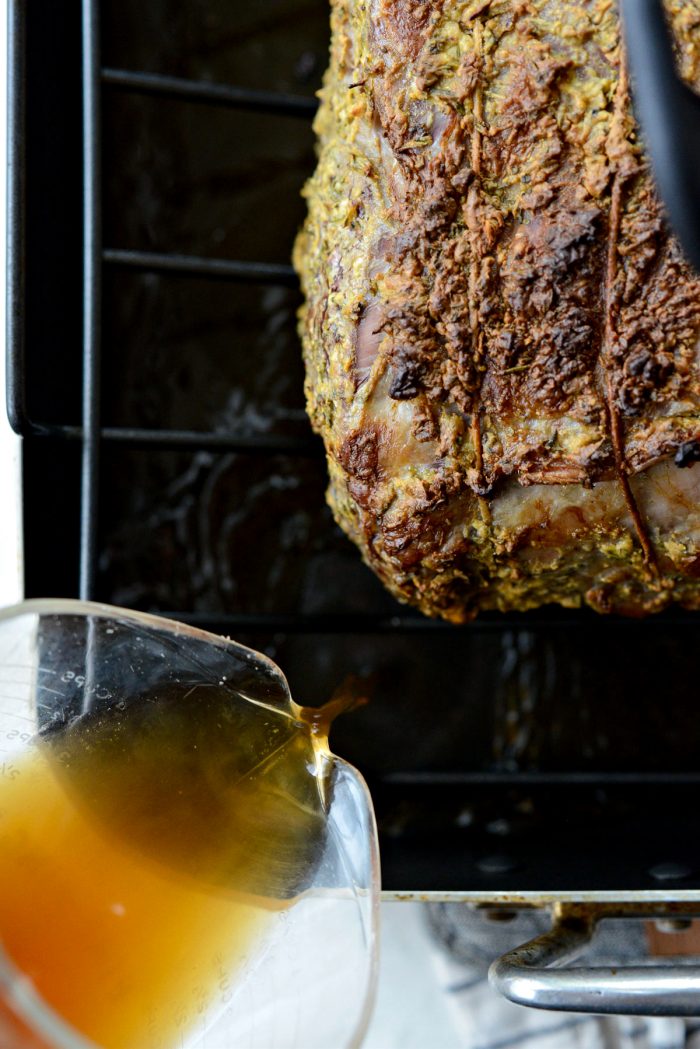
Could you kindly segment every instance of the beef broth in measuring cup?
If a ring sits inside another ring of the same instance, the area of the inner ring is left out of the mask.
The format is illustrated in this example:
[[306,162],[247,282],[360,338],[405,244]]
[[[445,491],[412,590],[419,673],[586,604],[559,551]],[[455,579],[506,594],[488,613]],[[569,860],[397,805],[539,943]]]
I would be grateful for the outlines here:
[[[339,791],[322,719],[311,718],[291,701],[282,674],[261,656],[198,633],[186,659],[173,625],[165,635],[144,622],[120,621],[112,618],[35,617],[31,633],[6,647],[0,731],[0,941],[7,968],[5,1001],[17,1014],[23,1011],[17,993],[21,976],[39,1033],[51,1046],[91,1044],[109,1049],[156,1049],[201,1044],[222,1013],[235,1011],[236,992],[276,942],[293,908],[319,885],[332,893],[354,891],[362,879],[354,861],[341,860],[332,812]],[[355,826],[371,844],[371,821]],[[70,1032],[61,1043],[55,1023]]]

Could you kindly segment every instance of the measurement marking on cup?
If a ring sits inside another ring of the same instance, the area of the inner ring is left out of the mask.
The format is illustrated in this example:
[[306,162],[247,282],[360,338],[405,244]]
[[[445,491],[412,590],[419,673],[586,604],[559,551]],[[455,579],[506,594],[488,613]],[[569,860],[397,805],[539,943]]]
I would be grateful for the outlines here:
[[34,668],[32,665],[26,662],[12,663],[3,660],[2,664],[3,668],[18,669],[26,671],[29,678],[34,671],[46,673],[55,674],[56,672],[47,668],[39,667]]
[[[34,719],[30,716],[24,715],[11,711],[3,710],[2,714],[3,718],[8,717],[12,717],[21,721],[25,723],[33,724]],[[7,698],[5,697],[0,697],[1,698]]]
[[[3,717],[6,710],[7,706],[16,704],[20,705],[24,705],[24,701],[25,697],[22,695],[10,693],[0,690],[0,708],[3,712]],[[11,711],[7,710],[8,716],[20,716]],[[27,717],[22,715],[24,720],[31,720]]]
[[19,715],[7,709],[8,705],[25,705],[25,697],[21,695],[5,692],[0,689],[0,709],[4,717],[6,713],[8,716],[19,717],[23,720],[31,722],[32,718],[24,715]]

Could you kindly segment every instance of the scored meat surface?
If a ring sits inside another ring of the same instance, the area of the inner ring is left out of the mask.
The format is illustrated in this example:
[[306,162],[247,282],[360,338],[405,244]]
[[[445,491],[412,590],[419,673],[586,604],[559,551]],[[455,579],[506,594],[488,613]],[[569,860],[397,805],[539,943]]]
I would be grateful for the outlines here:
[[[309,212],[294,253],[306,300],[301,317],[309,414],[326,445],[330,474],[329,500],[336,518],[392,593],[430,614],[461,622],[482,609],[526,609],[549,602],[634,614],[656,611],[674,601],[700,608],[700,284],[665,225],[633,120],[616,3],[603,0],[333,0],[331,59],[316,123],[320,163],[306,190]],[[665,0],[687,82],[700,87],[700,0]]]

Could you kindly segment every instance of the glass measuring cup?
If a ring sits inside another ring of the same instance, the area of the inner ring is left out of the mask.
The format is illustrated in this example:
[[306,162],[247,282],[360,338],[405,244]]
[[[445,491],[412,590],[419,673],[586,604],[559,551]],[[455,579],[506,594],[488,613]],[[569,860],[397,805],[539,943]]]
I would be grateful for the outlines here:
[[0,612],[0,1043],[10,1046],[118,1049],[285,1049],[359,1045],[369,1017],[375,987],[379,872],[375,827],[369,796],[358,772],[328,751],[325,716],[296,706],[281,671],[268,658],[227,640],[158,617],[77,601],[32,601]]

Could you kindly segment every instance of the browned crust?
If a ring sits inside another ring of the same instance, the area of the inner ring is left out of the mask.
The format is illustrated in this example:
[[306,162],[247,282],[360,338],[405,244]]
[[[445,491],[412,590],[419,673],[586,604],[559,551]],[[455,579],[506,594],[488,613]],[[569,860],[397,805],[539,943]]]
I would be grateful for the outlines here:
[[[661,530],[632,479],[700,447],[699,376],[700,286],[663,221],[632,116],[616,9],[611,0],[366,0],[334,0],[332,57],[317,125],[320,141],[319,168],[307,191],[311,211],[294,255],[308,301],[301,322],[311,420],[325,439],[331,462],[331,503],[338,519],[394,592],[431,613],[461,619],[482,607],[527,607],[550,600],[634,612],[663,608],[673,597],[693,606],[698,599],[695,541],[681,529]],[[608,517],[583,509],[584,525],[567,535],[544,512],[538,527],[521,528],[516,504],[507,520],[502,512],[519,489],[528,514],[539,486],[559,486],[578,507],[581,489],[608,492]],[[700,86],[700,0],[667,0],[686,77]]]

